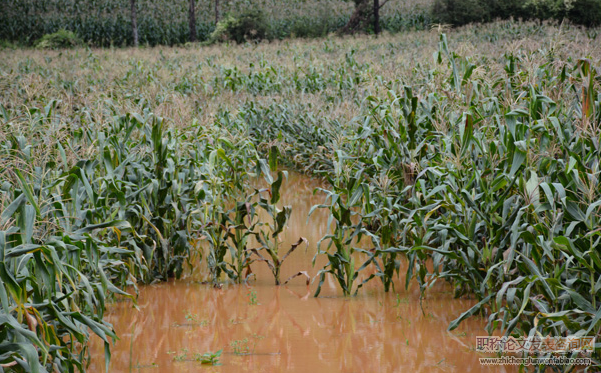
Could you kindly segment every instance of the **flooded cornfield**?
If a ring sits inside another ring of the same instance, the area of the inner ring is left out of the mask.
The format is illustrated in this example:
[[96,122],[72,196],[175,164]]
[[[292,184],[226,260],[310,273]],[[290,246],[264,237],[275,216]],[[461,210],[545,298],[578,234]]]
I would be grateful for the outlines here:
[[[68,29],[41,37],[35,48],[12,47],[0,41],[0,372],[328,372],[581,372],[601,369],[601,171],[601,52],[597,28],[511,19],[491,23],[389,34],[262,41],[198,43],[138,48],[99,48],[68,43],[76,35]],[[74,49],[46,50],[61,39]],[[569,5],[581,9],[589,2],[576,0]],[[239,24],[227,16],[228,26]]]
[[[207,275],[202,266],[195,268],[180,280],[141,287],[137,307],[128,301],[115,303],[108,307],[107,319],[114,327],[120,338],[112,349],[110,372],[195,372],[199,371],[222,372],[423,372],[438,371],[447,372],[514,371],[507,367],[482,367],[478,359],[484,355],[475,351],[476,336],[486,335],[483,321],[478,318],[468,319],[452,332],[447,331],[450,322],[473,305],[474,301],[454,298],[450,287],[441,282],[435,285],[421,302],[419,288],[412,285],[405,291],[403,275],[395,284],[395,292],[384,293],[379,282],[370,282],[354,297],[344,297],[332,277],[327,277],[320,296],[314,297],[316,282],[307,285],[305,277],[297,277],[284,286],[274,286],[273,278],[265,262],[256,262],[251,265],[256,278],[243,285],[225,284],[219,289],[205,283]],[[310,207],[323,202],[323,194],[313,191],[323,184],[318,180],[291,171],[282,188],[282,204],[292,205],[292,215],[283,237],[283,247],[293,244],[299,237],[305,237],[310,245],[293,252],[282,267],[282,278],[286,279],[300,271],[307,271],[312,280],[323,263],[312,264],[317,242],[327,233],[327,211],[318,209],[309,216]],[[104,367],[102,344],[97,340],[93,343],[91,371],[102,371]],[[219,367],[202,365],[194,356],[222,350]]]

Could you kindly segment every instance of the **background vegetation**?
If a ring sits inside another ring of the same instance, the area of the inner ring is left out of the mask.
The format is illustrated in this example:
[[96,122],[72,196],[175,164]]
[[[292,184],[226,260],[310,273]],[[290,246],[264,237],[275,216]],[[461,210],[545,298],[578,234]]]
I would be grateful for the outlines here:
[[[95,46],[116,46],[133,45],[133,40],[129,4],[129,0],[16,0],[0,4],[0,39],[31,45],[44,35],[65,29],[75,32],[79,37]],[[292,36],[303,37],[313,37],[324,36],[344,26],[352,13],[353,3],[342,0],[295,0],[285,1],[265,0],[257,1],[235,0],[220,0],[220,20],[227,14],[236,17],[250,11],[260,11],[265,22],[267,39],[279,39]],[[163,1],[137,0],[139,43],[143,45],[168,45],[183,44],[189,41],[188,14],[188,0]],[[429,6],[431,0],[391,0],[382,10],[382,29],[395,32],[403,30],[427,28],[430,23]],[[203,0],[196,4],[196,19],[197,41],[207,41],[215,28],[215,10],[213,1]]]
[[[267,39],[271,40],[289,37],[322,37],[334,32],[349,33],[359,31],[374,33],[372,0],[289,0],[285,1],[209,0],[194,2],[194,40],[190,32],[190,0],[163,1],[135,0],[138,36],[139,45],[181,45],[191,41],[220,41],[228,39],[237,41]],[[134,44],[130,0],[16,0],[0,4],[0,41],[33,46],[43,36],[63,29],[74,32],[80,39],[93,46],[122,46]],[[474,22],[489,22],[498,19],[510,19],[568,20],[573,23],[591,27],[601,24],[601,0],[502,0],[390,0],[381,2],[379,21],[381,30],[392,32],[427,29],[434,24],[440,23],[458,26]],[[222,21],[218,27],[217,20]]]
[[433,7],[433,16],[437,21],[455,25],[462,25],[474,22],[489,22],[498,19],[518,18],[525,19],[552,19],[561,20],[565,19],[577,24],[588,26],[595,26],[601,24],[601,0],[530,0],[526,1],[518,0],[435,0]]

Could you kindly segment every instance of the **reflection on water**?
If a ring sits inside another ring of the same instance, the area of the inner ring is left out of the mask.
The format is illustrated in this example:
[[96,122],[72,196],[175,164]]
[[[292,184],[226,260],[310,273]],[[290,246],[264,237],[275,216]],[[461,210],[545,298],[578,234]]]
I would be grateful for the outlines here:
[[[141,287],[137,310],[128,302],[116,303],[110,307],[107,318],[121,338],[112,349],[111,372],[312,372],[449,372],[510,371],[509,367],[486,368],[480,365],[478,359],[481,355],[473,351],[477,335],[485,335],[482,320],[470,319],[454,332],[446,332],[448,324],[472,305],[474,301],[453,299],[447,287],[439,286],[430,291],[421,309],[417,285],[407,291],[397,285],[398,294],[385,294],[380,283],[373,281],[364,287],[354,299],[343,298],[335,283],[331,279],[325,282],[321,298],[312,297],[316,283],[307,288],[303,278],[294,279],[289,286],[274,287],[272,276],[264,263],[255,263],[252,268],[258,279],[249,285],[229,285],[217,290],[193,280],[194,276],[179,281]],[[311,242],[306,253],[304,249],[295,251],[283,265],[282,280],[303,269],[315,276],[320,263],[313,269],[311,265],[317,241],[326,233],[327,215],[318,209],[307,223],[307,216],[311,205],[323,202],[323,196],[312,193],[320,182],[292,173],[283,190],[282,201],[293,206],[293,212],[284,242],[292,244],[302,235]],[[213,352],[222,349],[221,366],[207,366],[191,360],[195,353]],[[94,338],[91,349],[93,357],[89,372],[104,372],[102,344]],[[234,352],[250,352],[243,356]],[[185,353],[187,358],[176,359]]]

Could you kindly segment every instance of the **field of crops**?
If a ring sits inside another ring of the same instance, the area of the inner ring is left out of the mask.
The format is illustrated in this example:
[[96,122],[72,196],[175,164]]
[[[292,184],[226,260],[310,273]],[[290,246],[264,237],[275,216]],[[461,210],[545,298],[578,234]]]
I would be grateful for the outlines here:
[[[102,318],[111,301],[134,297],[139,286],[180,276],[185,268],[203,263],[213,285],[246,282],[250,263],[260,258],[268,263],[277,285],[284,282],[279,269],[288,252],[304,244],[301,237],[293,248],[278,245],[291,211],[279,203],[285,166],[326,180],[323,203],[312,208],[328,211],[332,231],[320,241],[318,256],[328,259],[314,279],[316,297],[328,275],[338,283],[341,296],[354,296],[367,281],[381,283],[381,292],[404,292],[394,281],[400,275],[419,286],[424,298],[435,281],[449,281],[458,297],[473,296],[478,303],[455,318],[450,329],[471,316],[480,314],[487,322],[486,331],[510,335],[601,336],[601,146],[601,54],[597,30],[536,23],[500,22],[488,25],[370,37],[293,40],[254,45],[110,50],[78,49],[70,51],[0,50],[0,367],[20,371],[69,371],[86,367],[88,333],[94,333],[105,341],[107,366],[114,329]],[[601,364],[598,349],[593,354],[595,371]],[[253,189],[259,176],[268,188]]]
[[[114,46],[133,45],[129,0],[15,0],[8,3],[0,4],[0,40],[7,40],[30,45],[44,35],[55,32],[63,28],[73,31],[85,41],[96,46]],[[221,0],[219,8],[221,20],[226,13],[236,15],[252,9],[259,9],[267,19],[268,38],[273,39],[295,36],[299,37],[322,36],[335,31],[346,24],[353,10],[353,2],[341,0],[288,0],[284,1],[266,0],[255,1],[241,0]],[[189,41],[188,14],[189,0],[164,1],[137,0],[138,26],[141,45],[170,45],[183,44]],[[382,8],[381,28],[393,32],[427,28],[431,21],[430,11],[431,0],[391,0]],[[196,6],[197,22],[197,40],[206,41],[215,28],[215,12],[214,1],[198,1]]]

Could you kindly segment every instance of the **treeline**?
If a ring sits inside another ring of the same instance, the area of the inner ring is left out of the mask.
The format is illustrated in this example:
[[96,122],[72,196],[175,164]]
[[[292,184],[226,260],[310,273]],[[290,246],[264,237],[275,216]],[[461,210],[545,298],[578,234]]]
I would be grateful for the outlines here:
[[44,36],[64,29],[73,32],[83,41],[91,46],[162,45],[177,45],[192,41],[203,41],[259,39],[281,39],[289,37],[321,37],[333,32],[343,33],[388,31],[392,32],[426,29],[433,24],[441,23],[456,26],[476,22],[485,22],[507,18],[568,20],[575,24],[594,26],[601,24],[601,0],[351,0],[258,0],[180,0],[168,1],[134,0],[13,0],[0,4],[0,40],[26,45],[33,45]]
[[566,19],[576,24],[587,26],[598,26],[601,22],[601,0],[435,0],[432,10],[434,18],[439,22],[455,25],[462,25],[477,22],[489,22],[499,18],[506,19],[511,17],[525,19],[553,19],[562,20]]
[[[134,44],[130,0],[13,0],[0,4],[0,39],[21,44],[32,45],[43,36],[63,29],[72,31],[88,44],[96,46],[122,46]],[[194,40],[199,41],[209,41],[218,21],[237,20],[251,14],[261,14],[265,31],[264,37],[271,40],[292,37],[320,37],[340,29],[348,22],[353,12],[353,3],[342,0],[288,0],[284,1],[266,0],[255,1],[235,0],[203,0],[194,2],[195,27]],[[189,42],[192,38],[190,31],[190,0],[161,1],[135,0],[137,32],[140,45],[175,45]],[[430,0],[391,0],[382,10],[380,24],[382,29],[392,32],[414,29],[426,29],[432,22],[430,15]]]

